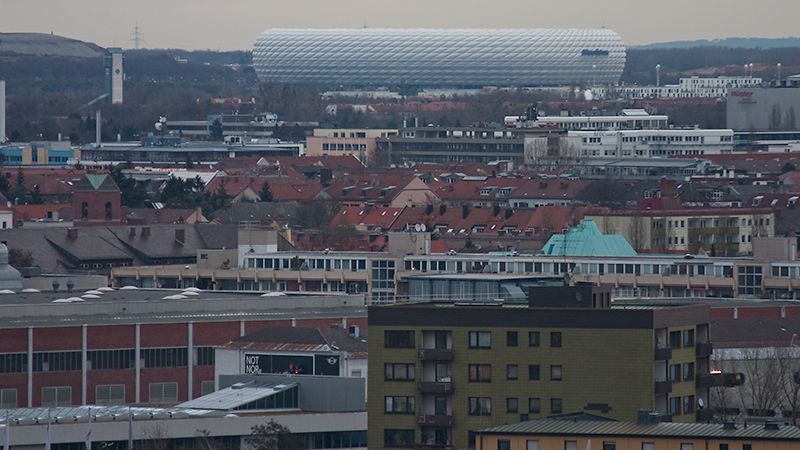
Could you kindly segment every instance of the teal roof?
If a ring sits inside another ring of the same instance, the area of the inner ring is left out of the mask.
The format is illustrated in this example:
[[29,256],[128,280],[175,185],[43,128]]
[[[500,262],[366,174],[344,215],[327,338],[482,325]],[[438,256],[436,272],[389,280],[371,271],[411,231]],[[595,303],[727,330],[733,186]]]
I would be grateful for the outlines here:
[[546,255],[567,256],[606,256],[610,257],[629,256],[637,256],[636,252],[622,235],[603,235],[592,220],[584,220],[578,225],[571,228],[565,235],[553,235],[544,246],[543,250]]

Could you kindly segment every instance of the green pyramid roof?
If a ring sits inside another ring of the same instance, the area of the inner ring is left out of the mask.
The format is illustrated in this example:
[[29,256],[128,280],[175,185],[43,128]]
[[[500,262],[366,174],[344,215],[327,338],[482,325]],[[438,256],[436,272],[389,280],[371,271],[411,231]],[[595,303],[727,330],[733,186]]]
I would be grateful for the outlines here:
[[587,220],[572,228],[564,235],[553,235],[544,246],[543,250],[546,255],[585,256],[608,256],[612,257],[625,256],[636,256],[636,252],[622,235],[603,235],[593,221]]

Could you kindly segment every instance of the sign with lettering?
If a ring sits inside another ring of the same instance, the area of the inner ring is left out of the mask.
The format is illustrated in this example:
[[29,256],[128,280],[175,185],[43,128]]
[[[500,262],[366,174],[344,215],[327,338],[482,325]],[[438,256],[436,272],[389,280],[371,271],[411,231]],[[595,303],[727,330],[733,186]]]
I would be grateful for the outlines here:
[[753,92],[737,91],[732,91],[730,94],[731,97],[735,97],[748,98],[753,96]]

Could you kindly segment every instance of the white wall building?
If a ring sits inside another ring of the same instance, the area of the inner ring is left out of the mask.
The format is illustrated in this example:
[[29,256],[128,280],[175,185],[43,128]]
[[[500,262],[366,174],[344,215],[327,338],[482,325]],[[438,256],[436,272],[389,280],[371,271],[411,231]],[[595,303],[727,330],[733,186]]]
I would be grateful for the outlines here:
[[727,129],[702,129],[693,128],[689,129],[627,130],[568,131],[569,138],[579,138],[579,142],[582,156],[595,157],[644,158],[678,156],[683,155],[698,155],[731,154],[733,150],[733,130]]
[[726,98],[732,89],[756,87],[762,84],[762,79],[757,77],[742,77],[738,76],[728,77],[722,76],[714,78],[702,78],[695,76],[686,78],[680,78],[678,85],[651,86],[622,86],[617,89],[617,97],[622,98]]

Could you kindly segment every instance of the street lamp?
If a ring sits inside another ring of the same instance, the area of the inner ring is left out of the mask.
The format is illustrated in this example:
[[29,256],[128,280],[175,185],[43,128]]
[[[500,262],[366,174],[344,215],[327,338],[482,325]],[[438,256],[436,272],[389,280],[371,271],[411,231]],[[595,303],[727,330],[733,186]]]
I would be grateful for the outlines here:
[[596,84],[595,79],[596,65],[593,64],[592,67],[592,73],[593,77],[592,81],[593,81],[592,85],[595,86]]
[[781,82],[781,62],[777,63],[777,85],[780,86]]
[[660,86],[660,68],[661,68],[660,64],[658,64],[655,66],[657,78],[656,81],[656,85],[657,87]]

